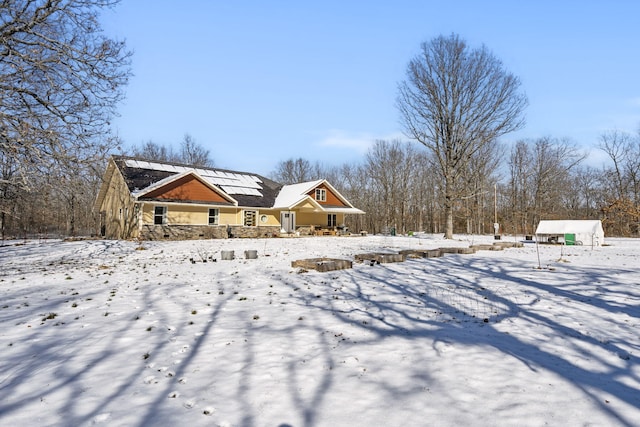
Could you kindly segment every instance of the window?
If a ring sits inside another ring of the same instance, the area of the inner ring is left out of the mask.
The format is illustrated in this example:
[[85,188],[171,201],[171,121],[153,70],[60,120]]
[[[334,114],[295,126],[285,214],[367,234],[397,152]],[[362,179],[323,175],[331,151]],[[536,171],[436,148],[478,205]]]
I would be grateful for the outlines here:
[[337,218],[336,214],[328,214],[328,218],[327,225],[330,227],[335,227],[337,224]]
[[157,225],[162,225],[167,223],[166,217],[167,211],[167,207],[165,206],[155,206],[154,209],[154,224]]
[[315,190],[315,199],[318,201],[326,201],[326,190],[324,189],[319,188]]
[[209,210],[208,219],[208,224],[211,225],[218,225],[219,223],[219,209],[214,208],[210,208]]
[[256,219],[257,213],[256,211],[252,211],[246,210],[248,211],[244,211],[244,226],[256,226]]

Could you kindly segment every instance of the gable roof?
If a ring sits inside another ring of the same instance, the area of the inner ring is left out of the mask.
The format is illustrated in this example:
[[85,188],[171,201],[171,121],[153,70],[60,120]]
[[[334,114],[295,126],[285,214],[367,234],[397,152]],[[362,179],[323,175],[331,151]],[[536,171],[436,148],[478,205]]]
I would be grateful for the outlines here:
[[168,177],[154,183],[144,189],[132,193],[133,197],[142,198],[162,190],[164,188],[168,187],[172,184],[177,183],[185,178],[192,177],[202,183],[203,185],[223,199],[232,204],[237,204],[237,201],[232,197],[213,184],[196,173],[195,170],[185,170],[185,171]]
[[[288,185],[284,185],[278,195],[273,206],[284,208],[292,208],[300,203],[304,200],[309,198],[307,193],[320,184],[324,180],[315,180],[317,181],[312,181]],[[315,204],[318,204],[314,201]]]
[[257,174],[214,168],[193,167],[188,165],[174,163],[151,161],[125,156],[113,156],[113,160],[123,176],[129,190],[135,198],[148,193],[152,189],[165,185],[185,175],[192,174],[212,188],[215,188],[231,197],[239,206],[260,207],[272,207],[281,185],[269,179]]
[[[292,209],[304,202],[312,204],[318,210],[323,210],[329,213],[340,213],[364,214],[364,212],[356,208],[333,187],[325,179],[320,179],[301,183],[283,186],[275,201],[274,207],[279,208]],[[320,186],[326,186],[345,206],[332,206],[319,204],[313,197],[308,194]]]

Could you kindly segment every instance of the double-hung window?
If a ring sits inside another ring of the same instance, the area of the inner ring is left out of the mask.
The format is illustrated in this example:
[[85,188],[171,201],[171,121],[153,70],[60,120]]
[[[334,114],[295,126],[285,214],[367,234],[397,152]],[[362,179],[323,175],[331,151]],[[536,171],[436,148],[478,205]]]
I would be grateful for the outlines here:
[[154,209],[154,225],[163,225],[167,223],[167,207],[165,206],[155,206]]
[[316,201],[320,201],[325,202],[326,200],[326,190],[324,189],[319,188],[315,190],[315,197]]
[[219,223],[219,209],[215,208],[211,208],[209,209],[208,220],[208,225],[218,225]]

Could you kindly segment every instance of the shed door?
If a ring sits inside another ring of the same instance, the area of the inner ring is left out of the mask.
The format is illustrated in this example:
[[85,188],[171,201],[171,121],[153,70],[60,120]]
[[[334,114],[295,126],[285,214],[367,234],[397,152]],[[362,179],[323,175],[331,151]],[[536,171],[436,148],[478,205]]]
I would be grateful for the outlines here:
[[576,241],[574,233],[565,233],[564,237],[565,239],[565,245],[575,245],[575,241]]
[[281,212],[280,217],[281,226],[285,233],[293,233],[295,230],[295,212]]

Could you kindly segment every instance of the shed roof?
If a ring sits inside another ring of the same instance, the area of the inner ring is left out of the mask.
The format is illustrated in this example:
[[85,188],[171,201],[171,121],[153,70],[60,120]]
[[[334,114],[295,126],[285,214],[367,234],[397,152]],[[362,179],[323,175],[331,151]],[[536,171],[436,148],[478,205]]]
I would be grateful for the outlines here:
[[600,220],[541,220],[536,230],[536,234],[554,234],[577,233],[603,234],[603,228]]

